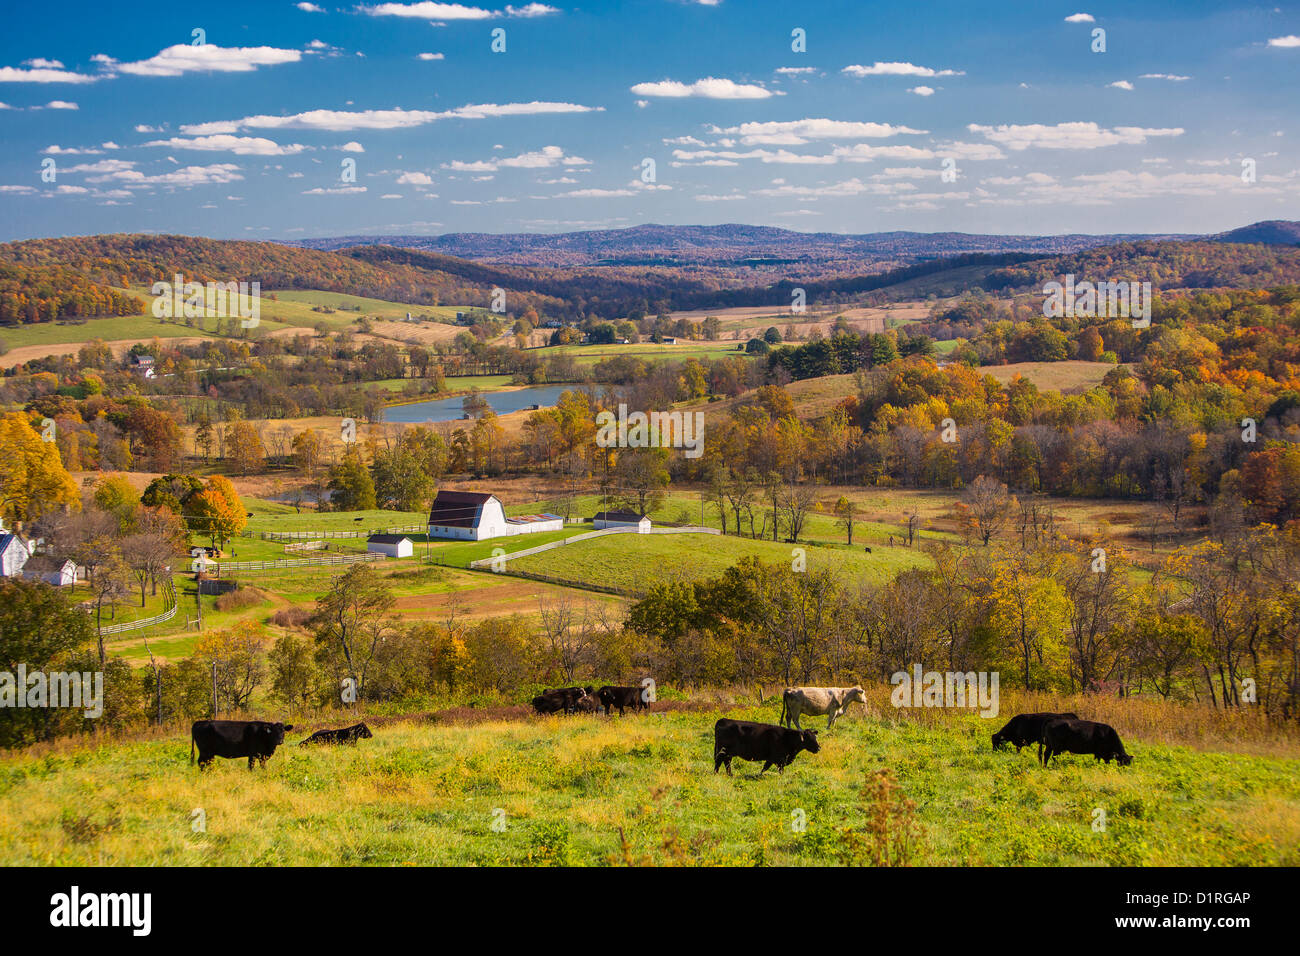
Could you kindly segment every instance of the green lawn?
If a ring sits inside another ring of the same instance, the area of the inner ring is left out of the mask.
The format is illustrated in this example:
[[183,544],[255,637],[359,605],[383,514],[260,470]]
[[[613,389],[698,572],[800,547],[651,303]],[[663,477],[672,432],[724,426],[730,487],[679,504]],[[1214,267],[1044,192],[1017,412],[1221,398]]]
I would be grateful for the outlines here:
[[[734,777],[712,771],[713,724],[720,715],[774,721],[777,707],[683,710],[617,717],[490,719],[483,723],[372,722],[375,736],[356,747],[301,749],[292,745],[318,726],[337,726],[362,716],[338,714],[298,724],[265,768],[250,774],[243,761],[220,760],[204,774],[189,764],[190,741],[184,731],[134,742],[86,742],[43,756],[0,757],[0,866],[522,865],[526,864],[841,865],[868,862],[872,809],[889,806],[892,828],[910,816],[902,801],[915,804],[910,862],[943,865],[1060,865],[1225,866],[1300,865],[1300,760],[1210,752],[1125,738],[1135,762],[1124,768],[1074,756],[1042,769],[1031,752],[993,752],[988,745],[989,721],[963,714],[932,725],[892,713],[862,718],[860,709],[821,735],[820,753],[803,753],[782,775],[736,760]],[[889,800],[875,802],[861,791],[870,772],[890,769],[898,789]],[[192,827],[196,807],[204,811],[204,829]],[[1101,808],[1106,827],[1093,829]]]
[[793,545],[738,537],[687,533],[658,535],[611,535],[594,538],[509,562],[509,569],[545,575],[576,584],[598,584],[645,592],[656,583],[716,576],[750,554],[767,563],[791,565],[796,559],[795,548],[802,549],[807,571],[829,568],[849,578],[883,584],[903,570],[929,562],[927,557],[918,550],[900,547],[877,549],[871,554],[838,546]]

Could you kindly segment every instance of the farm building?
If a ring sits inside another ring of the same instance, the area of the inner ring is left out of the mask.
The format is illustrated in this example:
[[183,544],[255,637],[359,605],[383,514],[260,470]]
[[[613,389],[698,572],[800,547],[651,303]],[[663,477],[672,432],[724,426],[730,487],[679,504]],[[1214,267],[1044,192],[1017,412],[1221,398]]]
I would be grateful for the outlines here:
[[636,528],[639,533],[649,532],[653,524],[647,515],[624,510],[598,512],[592,519],[595,529],[599,530],[610,528]]
[[563,529],[563,517],[547,513],[507,518],[500,500],[488,493],[447,491],[438,492],[432,505],[428,521],[429,537],[478,540]]
[[413,553],[413,541],[407,536],[396,534],[371,534],[367,540],[367,552],[383,554],[393,558],[411,557]]
[[26,540],[19,533],[7,531],[0,524],[0,576],[9,577],[17,577],[22,575],[25,566],[31,557],[34,549],[32,542]]
[[75,585],[80,579],[80,570],[77,564],[69,559],[60,560],[48,554],[35,554],[26,564],[23,571],[23,577],[32,580],[39,580],[58,587]]

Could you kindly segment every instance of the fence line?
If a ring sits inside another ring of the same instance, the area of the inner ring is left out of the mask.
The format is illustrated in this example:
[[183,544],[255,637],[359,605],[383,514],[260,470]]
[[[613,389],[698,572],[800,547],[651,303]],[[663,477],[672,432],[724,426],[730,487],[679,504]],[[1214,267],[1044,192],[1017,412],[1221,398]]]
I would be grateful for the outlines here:
[[170,578],[164,584],[165,597],[171,604],[170,608],[159,614],[148,618],[131,621],[99,628],[98,633],[103,636],[141,629],[170,620],[177,614],[179,606],[175,596],[174,587]]
[[275,542],[288,542],[304,540],[331,539],[354,539],[362,537],[368,537],[373,534],[405,534],[427,532],[427,525],[420,524],[407,526],[348,531],[332,531],[328,530],[312,531],[245,531],[240,535]]
[[366,552],[357,554],[324,556],[307,558],[214,563],[210,567],[216,569],[210,573],[215,577],[221,577],[224,572],[259,570],[273,570],[299,567],[350,564],[385,560],[385,555],[373,552]]

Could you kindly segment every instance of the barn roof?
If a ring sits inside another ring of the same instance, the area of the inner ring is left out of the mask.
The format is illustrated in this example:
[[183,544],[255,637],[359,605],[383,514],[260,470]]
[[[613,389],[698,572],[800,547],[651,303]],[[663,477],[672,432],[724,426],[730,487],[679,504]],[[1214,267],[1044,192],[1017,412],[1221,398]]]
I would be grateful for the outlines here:
[[412,540],[408,536],[399,534],[380,534],[371,534],[367,539],[368,543],[396,544],[402,541],[408,541]]
[[496,497],[487,493],[448,491],[439,491],[432,504],[427,524],[439,526],[472,528],[476,526],[482,507]]
[[599,512],[594,516],[593,521],[605,521],[638,522],[648,516],[627,510],[616,510],[610,511]]

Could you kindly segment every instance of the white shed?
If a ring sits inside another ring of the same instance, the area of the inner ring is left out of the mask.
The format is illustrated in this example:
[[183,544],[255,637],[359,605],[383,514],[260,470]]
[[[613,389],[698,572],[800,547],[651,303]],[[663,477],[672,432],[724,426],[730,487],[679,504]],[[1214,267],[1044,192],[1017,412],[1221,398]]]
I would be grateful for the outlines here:
[[652,523],[648,516],[625,510],[598,512],[593,518],[593,524],[596,530],[611,528],[635,528],[640,533],[645,533],[651,530]]
[[403,535],[393,534],[373,534],[367,538],[367,552],[378,553],[394,558],[412,557],[413,553],[413,543],[411,539]]

